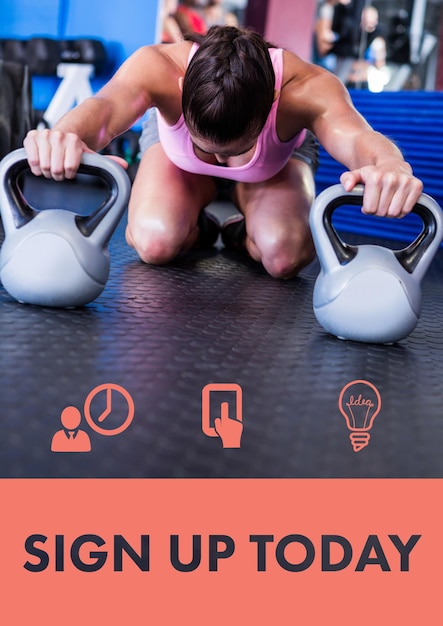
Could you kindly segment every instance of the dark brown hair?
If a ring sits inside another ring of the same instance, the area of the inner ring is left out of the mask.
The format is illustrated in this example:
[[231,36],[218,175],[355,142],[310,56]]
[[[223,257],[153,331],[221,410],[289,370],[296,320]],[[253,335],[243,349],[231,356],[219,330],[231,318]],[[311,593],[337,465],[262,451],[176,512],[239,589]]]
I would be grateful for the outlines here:
[[185,122],[192,133],[202,138],[222,145],[246,136],[255,137],[260,133],[270,112],[274,98],[275,76],[268,49],[270,45],[259,35],[251,31],[228,26],[213,26],[205,36],[191,35],[186,38],[198,43],[199,47],[190,62],[184,77],[182,103]]

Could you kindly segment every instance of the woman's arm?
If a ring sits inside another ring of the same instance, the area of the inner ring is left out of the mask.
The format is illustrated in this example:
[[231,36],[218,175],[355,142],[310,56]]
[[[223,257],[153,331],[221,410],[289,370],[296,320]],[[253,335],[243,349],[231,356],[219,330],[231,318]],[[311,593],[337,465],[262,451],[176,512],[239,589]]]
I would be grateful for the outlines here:
[[307,71],[302,80],[295,81],[291,88],[291,100],[294,117],[299,115],[317,136],[320,142],[329,154],[349,169],[341,175],[341,181],[346,190],[351,190],[356,184],[365,184],[363,211],[383,216],[399,217],[411,211],[423,190],[423,183],[414,177],[411,166],[406,162],[400,150],[390,139],[375,131],[355,108],[347,90],[336,77],[320,68],[315,68]]
[[[133,54],[121,67],[106,85],[95,95],[85,100],[61,118],[51,130],[31,130],[24,141],[31,170],[35,174],[53,178],[57,180],[75,177],[83,152],[97,151],[109,144],[112,139],[129,129],[145,112],[159,101],[168,101],[173,90],[171,80],[174,76],[175,64],[171,61],[175,54],[173,47],[184,44],[172,44],[164,46],[150,46],[142,48]],[[168,47],[168,53],[163,52]]]

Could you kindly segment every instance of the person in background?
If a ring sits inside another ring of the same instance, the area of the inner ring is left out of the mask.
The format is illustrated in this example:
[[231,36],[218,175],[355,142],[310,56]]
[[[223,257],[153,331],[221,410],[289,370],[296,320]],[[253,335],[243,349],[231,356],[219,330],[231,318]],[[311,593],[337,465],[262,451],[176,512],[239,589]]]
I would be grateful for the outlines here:
[[205,8],[203,8],[202,12],[208,28],[214,25],[221,25],[238,26],[238,20],[235,15],[235,14],[227,10],[225,5],[224,0],[209,0]]
[[224,0],[224,7],[227,12],[232,13],[235,17],[239,26],[243,25],[245,21],[245,17],[246,11],[248,4],[248,0]]
[[368,88],[374,92],[380,92],[389,81],[389,72],[386,66],[387,51],[386,46],[386,42],[382,30],[379,25],[379,14],[377,9],[371,5],[364,7],[361,16],[358,41],[358,50],[354,51],[357,58],[353,63],[349,73],[344,79],[348,87],[353,87]]
[[335,73],[337,61],[337,56],[333,49],[335,44],[340,38],[339,33],[334,30],[334,16],[337,5],[349,5],[352,0],[325,0],[319,5],[314,32],[314,62]]
[[162,43],[172,43],[181,41],[183,38],[183,34],[175,17],[178,6],[178,0],[163,0],[162,9],[162,37],[161,39]]
[[358,12],[362,4],[361,0],[325,0],[320,6],[314,34],[314,59],[316,63],[333,72],[349,87],[369,88],[373,91],[381,91],[390,78],[386,65],[386,44],[379,22],[379,15],[377,9],[371,5],[364,4],[357,22]]
[[207,24],[205,19],[202,14],[201,9],[205,7],[208,1],[209,0],[181,0],[174,15],[175,19],[177,22],[183,35],[187,35],[193,33],[203,35],[207,32]]

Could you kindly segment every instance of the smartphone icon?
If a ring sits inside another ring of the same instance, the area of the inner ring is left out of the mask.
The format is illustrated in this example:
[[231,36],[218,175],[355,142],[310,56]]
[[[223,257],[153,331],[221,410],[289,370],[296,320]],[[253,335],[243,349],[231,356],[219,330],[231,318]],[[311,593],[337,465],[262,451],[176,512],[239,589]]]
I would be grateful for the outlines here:
[[202,391],[202,430],[204,434],[210,437],[219,437],[214,426],[214,419],[222,416],[222,411],[226,411],[229,418],[242,422],[242,388],[237,383],[210,383],[205,386]]

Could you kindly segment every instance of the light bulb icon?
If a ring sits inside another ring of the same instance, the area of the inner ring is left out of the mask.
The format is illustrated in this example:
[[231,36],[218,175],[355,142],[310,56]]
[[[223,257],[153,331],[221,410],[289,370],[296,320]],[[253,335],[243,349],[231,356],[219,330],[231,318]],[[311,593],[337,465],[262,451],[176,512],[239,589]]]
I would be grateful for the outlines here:
[[381,409],[381,397],[377,388],[371,383],[365,380],[354,380],[346,385],[341,391],[338,402],[339,409],[346,421],[347,428],[350,430],[350,439],[354,452],[358,452],[368,445],[370,438],[370,431],[373,425],[374,421]]

